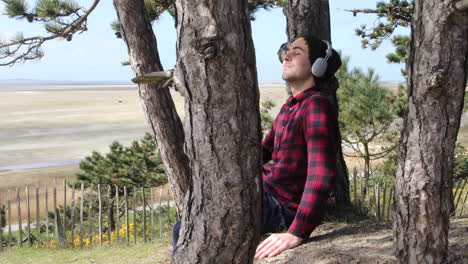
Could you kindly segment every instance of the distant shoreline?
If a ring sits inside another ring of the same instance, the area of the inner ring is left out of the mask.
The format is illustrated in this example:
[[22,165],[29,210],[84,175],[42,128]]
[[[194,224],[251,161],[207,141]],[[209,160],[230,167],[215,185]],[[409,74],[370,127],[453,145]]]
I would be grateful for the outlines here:
[[[0,80],[0,92],[23,92],[58,91],[56,92],[65,91],[104,91],[127,90],[136,90],[138,89],[137,85],[130,82],[72,82],[62,81],[64,82],[56,81],[24,81],[4,80]],[[281,81],[259,81],[259,88],[286,88],[285,82]],[[393,89],[404,83],[402,82],[382,82],[380,83],[383,87]]]
[[80,163],[83,160],[64,160],[60,161],[44,162],[40,163],[26,164],[16,165],[10,166],[0,167],[0,171],[24,170],[35,169],[53,167],[69,165]]

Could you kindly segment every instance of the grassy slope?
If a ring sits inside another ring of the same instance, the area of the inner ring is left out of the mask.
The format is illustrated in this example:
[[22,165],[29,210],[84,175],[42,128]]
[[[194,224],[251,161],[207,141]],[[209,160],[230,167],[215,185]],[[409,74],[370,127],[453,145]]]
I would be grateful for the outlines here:
[[0,263],[19,264],[24,264],[69,263],[120,263],[137,263],[141,264],[148,263],[165,263],[168,258],[168,247],[170,244],[170,239],[164,239],[158,242],[143,244],[139,244],[135,246],[104,246],[103,248],[81,249],[40,249],[28,248],[9,250],[0,254]]

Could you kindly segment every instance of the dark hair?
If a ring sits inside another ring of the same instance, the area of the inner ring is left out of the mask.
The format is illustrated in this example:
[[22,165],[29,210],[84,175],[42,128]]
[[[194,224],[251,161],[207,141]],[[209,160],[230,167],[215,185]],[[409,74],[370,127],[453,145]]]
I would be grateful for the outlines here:
[[[302,37],[306,42],[309,52],[309,58],[311,65],[315,62],[317,58],[322,57],[322,58],[326,56],[327,44],[323,41],[313,36],[299,36],[287,43],[282,44],[277,53],[280,60],[282,63],[282,56],[287,49],[287,45],[292,42]],[[332,49],[332,54],[328,61],[328,66],[326,71],[324,75],[320,78],[313,76],[318,80],[324,81],[330,79],[338,70],[342,64],[341,58],[340,57],[336,50]]]

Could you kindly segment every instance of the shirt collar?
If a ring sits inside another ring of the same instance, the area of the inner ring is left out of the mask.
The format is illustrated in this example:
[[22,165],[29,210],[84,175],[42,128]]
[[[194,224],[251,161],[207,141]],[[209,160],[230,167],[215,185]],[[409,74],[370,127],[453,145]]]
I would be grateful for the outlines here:
[[316,89],[316,86],[309,88],[299,93],[295,96],[291,96],[288,98],[286,103],[290,105],[293,105],[309,97],[314,91],[319,91]]

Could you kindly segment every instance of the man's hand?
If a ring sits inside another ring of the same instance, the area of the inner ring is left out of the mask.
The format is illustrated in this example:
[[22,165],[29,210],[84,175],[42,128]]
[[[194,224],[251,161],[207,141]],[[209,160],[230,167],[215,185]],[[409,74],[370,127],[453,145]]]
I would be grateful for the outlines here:
[[279,234],[272,234],[257,247],[255,258],[273,257],[285,250],[293,248],[301,244],[303,239],[294,235],[287,233],[281,233]]

